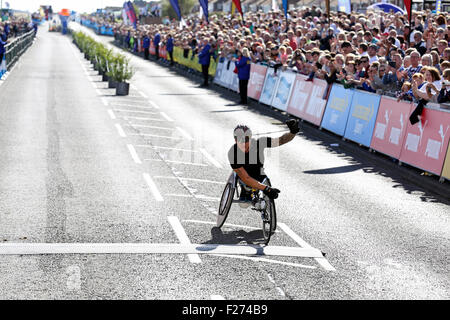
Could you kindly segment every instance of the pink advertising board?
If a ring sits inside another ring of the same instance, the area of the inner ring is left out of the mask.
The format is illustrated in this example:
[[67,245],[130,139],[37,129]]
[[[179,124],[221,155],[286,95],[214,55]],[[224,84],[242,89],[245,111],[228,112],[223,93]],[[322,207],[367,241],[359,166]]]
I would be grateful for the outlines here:
[[399,160],[403,144],[410,115],[413,107],[411,103],[412,102],[402,101],[397,102],[397,99],[383,96],[381,99],[374,131],[372,138],[370,147],[375,150],[390,156]]
[[428,106],[424,108],[421,121],[412,126],[408,119],[408,124],[403,146],[401,151],[400,160],[401,161],[414,166],[433,173],[439,175],[441,174],[449,142],[450,132],[450,118],[449,113],[450,111]]
[[254,64],[252,62],[251,67],[250,76],[247,96],[257,100],[259,100],[263,87],[266,74],[267,70],[266,66]]
[[326,81],[319,79],[314,79],[314,82],[305,82],[306,76],[298,74],[296,78],[288,105],[287,112],[300,118],[319,126],[321,122],[326,105],[327,100],[323,99],[323,96],[327,87]]

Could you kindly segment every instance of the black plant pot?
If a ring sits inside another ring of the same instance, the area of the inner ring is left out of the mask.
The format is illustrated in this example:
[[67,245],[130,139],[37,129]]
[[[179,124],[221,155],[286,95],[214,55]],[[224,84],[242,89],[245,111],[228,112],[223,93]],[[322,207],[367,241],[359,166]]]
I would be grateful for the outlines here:
[[109,77],[104,73],[102,75],[102,81],[106,81],[105,82],[109,81]]
[[108,88],[116,88],[117,84],[114,80],[110,79],[108,79]]
[[84,55],[85,59],[89,60],[89,58],[87,54],[85,52]]
[[116,95],[121,96],[125,96],[129,94],[129,88],[130,84],[125,82],[119,82],[121,83],[117,83],[116,91]]

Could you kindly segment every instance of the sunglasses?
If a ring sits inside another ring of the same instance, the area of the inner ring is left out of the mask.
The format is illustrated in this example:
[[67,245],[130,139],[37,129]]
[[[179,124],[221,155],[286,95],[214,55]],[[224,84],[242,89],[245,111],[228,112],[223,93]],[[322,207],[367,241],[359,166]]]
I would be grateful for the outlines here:
[[242,137],[238,139],[236,136],[235,138],[238,143],[245,143],[243,142],[248,143],[250,141],[250,137],[246,136],[244,137]]

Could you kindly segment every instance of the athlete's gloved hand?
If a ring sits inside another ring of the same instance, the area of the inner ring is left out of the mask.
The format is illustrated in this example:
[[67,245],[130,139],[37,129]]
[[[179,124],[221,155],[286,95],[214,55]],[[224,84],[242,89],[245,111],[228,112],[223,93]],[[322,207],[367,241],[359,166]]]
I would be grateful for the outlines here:
[[272,188],[268,186],[266,186],[266,187],[263,191],[263,193],[269,197],[270,199],[274,199],[278,198],[278,194],[280,193],[280,190],[275,188]]
[[294,119],[290,119],[286,121],[286,125],[287,125],[289,129],[292,134],[297,134],[299,131],[299,125],[298,127],[299,121]]

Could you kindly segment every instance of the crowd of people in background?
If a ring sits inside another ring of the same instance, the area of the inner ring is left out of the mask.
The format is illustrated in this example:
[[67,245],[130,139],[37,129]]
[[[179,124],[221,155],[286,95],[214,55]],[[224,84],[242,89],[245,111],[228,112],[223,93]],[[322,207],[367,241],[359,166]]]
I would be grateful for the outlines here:
[[348,88],[356,88],[375,93],[396,96],[401,99],[424,103],[429,102],[448,103],[450,95],[450,18],[447,13],[434,14],[430,10],[413,12],[410,26],[408,16],[400,13],[373,11],[347,14],[340,12],[332,12],[329,17],[322,9],[314,7],[291,10],[287,21],[282,12],[247,12],[242,20],[239,15],[209,16],[209,23],[197,17],[186,19],[186,25],[180,28],[178,21],[157,25],[138,25],[136,30],[131,26],[114,23],[114,34],[126,37],[131,51],[136,49],[137,40],[147,38],[158,46],[171,42],[171,46],[178,46],[184,49],[185,56],[191,49],[197,59],[204,60],[204,49],[208,47],[209,55],[217,59],[225,57],[238,63],[243,56],[253,63],[262,64],[273,67],[277,70],[291,70],[308,76],[307,81],[313,81],[317,78],[325,80],[329,83],[339,83]]

